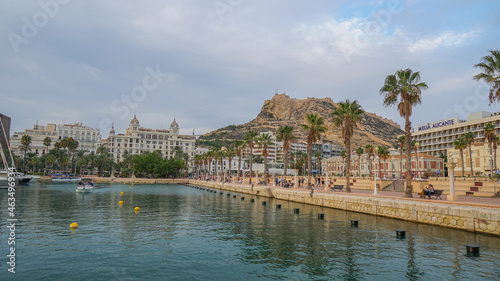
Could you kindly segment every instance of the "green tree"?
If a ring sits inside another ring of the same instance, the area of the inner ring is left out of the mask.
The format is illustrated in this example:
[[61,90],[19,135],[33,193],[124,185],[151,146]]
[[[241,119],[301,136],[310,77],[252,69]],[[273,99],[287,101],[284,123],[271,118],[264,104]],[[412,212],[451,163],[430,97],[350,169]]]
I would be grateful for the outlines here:
[[386,106],[397,106],[400,116],[405,118],[406,164],[406,184],[405,197],[412,197],[411,170],[411,130],[412,126],[409,118],[412,114],[412,107],[421,103],[421,91],[429,88],[425,82],[420,82],[420,72],[414,72],[409,68],[405,70],[399,70],[394,74],[388,75],[385,80],[384,84],[380,90],[380,94],[384,95],[383,104]]
[[23,135],[21,138],[21,146],[24,151],[23,169],[23,172],[26,173],[25,167],[26,157],[27,151],[30,150],[30,145],[32,141],[32,140],[31,136],[27,135]]
[[268,162],[267,164],[268,150],[269,146],[273,145],[273,142],[270,134],[268,133],[264,133],[259,136],[256,139],[257,144],[259,149],[262,149],[262,155],[264,158],[264,163],[265,185],[267,185],[268,171]]
[[387,162],[386,162],[390,155],[390,153],[387,147],[382,146],[378,146],[377,152],[379,159],[379,168],[380,166],[380,161],[383,160],[384,160],[384,166],[383,164],[384,170],[384,178],[386,178],[385,174],[386,175],[387,174],[386,170],[387,166]]
[[335,126],[341,128],[342,132],[341,134],[344,141],[346,152],[346,192],[351,192],[349,175],[350,176],[351,143],[351,139],[354,134],[354,128],[361,122],[364,111],[355,99],[352,103],[348,98],[345,102],[339,102],[338,106],[332,114],[333,118],[332,122],[333,122]]
[[228,146],[225,151],[225,155],[228,159],[228,174],[231,175],[232,175],[231,170],[232,159],[236,156],[236,152],[233,146]]
[[495,125],[492,123],[486,123],[483,128],[484,136],[485,140],[487,140],[489,145],[490,157],[490,177],[494,176],[493,175],[493,169],[492,152],[493,150],[492,145],[494,141],[495,137]]
[[462,176],[465,176],[465,166],[463,154],[463,151],[466,147],[467,149],[467,141],[465,137],[463,136],[459,136],[461,137],[456,138],[453,143],[455,149],[459,150],[460,152],[461,161],[462,171]]
[[245,145],[245,144],[242,140],[238,140],[233,143],[236,154],[238,157],[238,182],[240,181],[241,173],[241,162],[243,149]]
[[321,170],[319,165],[320,163],[321,157],[322,155],[320,151],[315,151],[314,156],[316,160],[315,163],[316,161],[316,170],[318,170],[318,174],[319,174]]
[[[52,141],[50,137],[45,137],[43,141],[44,146],[46,146],[46,153],[50,152],[49,151],[49,148],[51,144],[51,140]],[[45,176],[46,172],[46,164],[48,163],[46,163],[44,169],[44,173],[43,173]]]
[[290,147],[292,142],[296,140],[296,138],[293,134],[294,127],[292,126],[281,126],[278,130],[277,136],[277,140],[279,141],[283,141],[284,163],[284,174],[285,180],[287,175],[288,162],[288,158]]
[[466,139],[468,148],[469,150],[469,156],[471,173],[471,177],[474,177],[473,166],[472,147],[471,149],[473,142],[474,144],[475,137],[474,133],[470,131],[469,131],[464,134],[464,138]]
[[252,176],[253,170],[252,172],[253,156],[253,148],[255,140],[256,136],[257,138],[257,134],[255,131],[251,130],[245,134],[244,139],[245,142],[248,146],[250,150],[249,160],[250,160],[249,164],[250,172],[250,177],[249,182],[251,185],[252,181]]
[[307,131],[307,148],[308,170],[308,182],[307,187],[312,188],[311,182],[312,160],[311,162],[312,156],[312,144],[321,141],[321,134],[326,132],[327,128],[324,125],[324,119],[316,113],[311,113],[306,116],[306,124],[299,124],[303,129]]
[[490,54],[482,58],[480,63],[473,66],[482,70],[482,72],[474,76],[474,80],[478,81],[481,80],[485,82],[490,85],[490,89],[489,98],[490,105],[499,101],[500,101],[500,50],[489,50]]

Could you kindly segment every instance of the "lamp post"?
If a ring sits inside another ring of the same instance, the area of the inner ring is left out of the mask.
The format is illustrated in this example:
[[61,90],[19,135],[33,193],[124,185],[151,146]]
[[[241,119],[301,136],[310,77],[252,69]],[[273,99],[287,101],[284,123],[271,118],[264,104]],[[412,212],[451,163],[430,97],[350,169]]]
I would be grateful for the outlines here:
[[416,151],[416,167],[417,171],[416,176],[417,179],[420,178],[419,166],[418,151],[419,146],[419,142],[417,142],[415,143]]
[[[376,166],[375,173],[374,180],[375,178],[374,185],[374,191],[373,195],[378,195],[377,188],[377,168]],[[378,148],[375,148],[375,154],[374,163],[377,163],[378,157]]]
[[457,201],[459,196],[455,195],[454,180],[454,170],[457,164],[457,163],[454,162],[452,157],[452,153],[450,153],[449,156],[449,162],[447,163],[446,164],[448,168],[449,179],[450,185],[450,195],[446,197],[448,201]]

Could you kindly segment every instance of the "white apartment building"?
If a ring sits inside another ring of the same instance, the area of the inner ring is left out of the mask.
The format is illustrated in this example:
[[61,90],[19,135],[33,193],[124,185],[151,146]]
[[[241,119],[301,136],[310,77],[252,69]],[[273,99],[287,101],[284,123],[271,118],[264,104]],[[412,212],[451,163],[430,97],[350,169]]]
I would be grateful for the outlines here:
[[74,139],[79,142],[78,150],[84,150],[88,152],[96,152],[97,148],[101,145],[102,137],[99,128],[92,128],[88,126],[83,126],[82,123],[75,123],[71,124],[58,125],[57,129],[57,134],[58,140],[66,139],[70,137]]
[[131,154],[139,154],[145,151],[152,152],[159,150],[165,158],[169,159],[174,157],[175,146],[181,148],[181,150],[189,155],[188,165],[191,169],[194,165],[193,160],[195,153],[195,135],[179,135],[179,127],[175,119],[171,124],[169,130],[163,129],[153,129],[139,127],[139,122],[134,114],[134,116],[125,134],[116,134],[113,126],[110,132],[109,137],[103,141],[103,145],[107,148],[109,153],[111,153],[115,162],[121,162],[124,150]]
[[468,115],[468,120],[461,120],[457,117],[454,117],[425,124],[421,125],[415,127],[415,132],[411,133],[413,137],[418,140],[419,146],[419,152],[424,152],[430,155],[437,156],[441,154],[446,155],[448,149],[454,149],[453,141],[457,138],[469,131],[473,132],[476,138],[476,142],[480,143],[484,142],[484,137],[483,128],[486,123],[493,123],[496,127],[495,135],[500,133],[500,112],[491,113],[491,112],[480,111]]

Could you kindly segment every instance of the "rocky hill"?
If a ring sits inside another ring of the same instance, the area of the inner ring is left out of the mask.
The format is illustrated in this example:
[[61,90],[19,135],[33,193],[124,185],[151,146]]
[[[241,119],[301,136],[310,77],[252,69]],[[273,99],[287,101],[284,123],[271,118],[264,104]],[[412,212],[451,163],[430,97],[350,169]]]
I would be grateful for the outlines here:
[[[253,130],[259,133],[269,131],[275,133],[280,126],[289,125],[294,127],[294,132],[298,139],[305,142],[306,138],[306,131],[300,128],[300,124],[305,123],[305,116],[310,113],[317,113],[325,119],[327,130],[326,135],[322,136],[322,139],[337,144],[343,145],[343,140],[341,136],[341,130],[335,127],[331,121],[331,114],[338,105],[330,98],[315,98],[299,99],[291,98],[285,94],[277,94],[270,100],[266,100],[260,112],[254,120],[242,125],[232,125],[207,133],[199,138],[199,144],[211,145],[216,141],[226,144],[239,139],[241,140],[247,131]],[[397,144],[397,136],[404,133],[398,125],[392,121],[368,112],[363,115],[363,120],[355,131],[354,137],[352,140],[352,148],[363,147],[369,143],[375,146],[378,145],[393,147]]]

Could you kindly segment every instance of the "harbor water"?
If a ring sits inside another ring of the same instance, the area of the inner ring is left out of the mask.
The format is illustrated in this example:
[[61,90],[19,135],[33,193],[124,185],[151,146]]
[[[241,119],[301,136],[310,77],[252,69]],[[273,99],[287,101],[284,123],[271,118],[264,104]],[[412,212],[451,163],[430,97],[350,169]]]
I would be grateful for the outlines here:
[[[37,183],[18,187],[15,196],[15,274],[8,272],[9,236],[8,190],[0,190],[1,261],[0,280],[289,280],[500,280],[500,238],[498,237],[362,214],[243,194],[198,189],[183,185],[152,185],[96,184],[93,193],[75,193],[76,184],[47,184]],[[466,244],[481,245],[479,257],[466,255]],[[396,230],[406,230],[406,238],[396,238]],[[68,228],[73,221],[79,224],[77,230]],[[351,220],[358,220],[358,227],[351,227]],[[318,218],[318,213],[324,213],[323,219]]]

